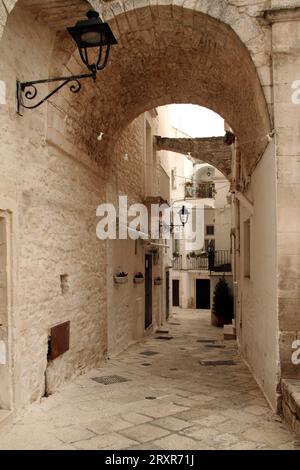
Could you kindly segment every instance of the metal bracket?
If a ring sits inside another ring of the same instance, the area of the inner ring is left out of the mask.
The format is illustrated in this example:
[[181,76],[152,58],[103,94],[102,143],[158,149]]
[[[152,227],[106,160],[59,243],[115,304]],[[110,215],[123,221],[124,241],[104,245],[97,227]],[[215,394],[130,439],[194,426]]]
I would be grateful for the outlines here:
[[[51,97],[64,87],[69,84],[71,84],[69,88],[72,93],[78,93],[81,89],[81,85],[80,80],[87,78],[91,78],[95,81],[97,76],[97,72],[98,71],[94,70],[90,73],[81,75],[65,77],[61,77],[28,82],[24,82],[16,81],[16,111],[19,116],[24,116],[20,113],[22,108],[29,109],[33,109],[37,108],[45,102]],[[50,93],[33,105],[29,105],[25,104],[24,99],[28,101],[34,100],[38,96],[38,91],[36,85],[50,83],[54,83],[57,82],[62,82],[53,90]]]

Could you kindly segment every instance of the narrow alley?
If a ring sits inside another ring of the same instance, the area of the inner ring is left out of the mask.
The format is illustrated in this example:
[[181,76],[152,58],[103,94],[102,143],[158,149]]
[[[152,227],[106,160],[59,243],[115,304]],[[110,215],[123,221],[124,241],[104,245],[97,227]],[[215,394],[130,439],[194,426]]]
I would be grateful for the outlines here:
[[[100,368],[78,378],[55,394],[30,407],[28,413],[16,422],[3,429],[0,438],[0,449],[85,449],[175,450],[180,449],[204,450],[209,449],[300,449],[300,440],[290,432],[280,418],[272,412],[250,373],[238,355],[235,341],[223,341],[222,330],[210,326],[210,315],[208,311],[176,309],[167,329],[132,346],[116,358],[110,360]],[[211,361],[225,361],[218,365],[213,365]]]

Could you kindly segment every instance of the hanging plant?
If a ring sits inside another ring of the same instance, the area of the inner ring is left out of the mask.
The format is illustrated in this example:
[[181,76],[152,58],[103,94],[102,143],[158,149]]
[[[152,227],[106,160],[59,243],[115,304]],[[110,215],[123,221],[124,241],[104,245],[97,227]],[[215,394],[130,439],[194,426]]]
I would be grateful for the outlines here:
[[144,282],[144,276],[142,272],[139,272],[134,275],[134,283],[137,284],[143,284]]
[[128,282],[128,273],[124,272],[119,272],[114,276],[114,280],[116,284],[124,284]]

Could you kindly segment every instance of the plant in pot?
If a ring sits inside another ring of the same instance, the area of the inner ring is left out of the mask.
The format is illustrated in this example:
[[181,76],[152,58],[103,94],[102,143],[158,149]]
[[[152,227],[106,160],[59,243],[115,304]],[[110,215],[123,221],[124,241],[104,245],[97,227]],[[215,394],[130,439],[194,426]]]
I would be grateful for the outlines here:
[[119,272],[114,276],[114,280],[116,284],[124,284],[128,282],[128,273],[124,272]]
[[180,253],[178,251],[174,251],[173,253],[173,257],[175,258],[179,258],[180,257]]
[[189,253],[189,257],[192,258],[196,258],[197,256],[195,252],[193,251]]
[[144,282],[144,276],[142,272],[139,272],[134,275],[134,283],[139,284],[143,284]]
[[192,197],[193,193],[193,183],[189,181],[185,183],[185,189],[186,197]]
[[154,279],[154,284],[157,285],[162,285],[162,278],[159,276]]
[[233,315],[233,297],[224,276],[218,280],[214,293],[212,313],[212,325],[218,327],[222,327],[225,325],[232,323]]

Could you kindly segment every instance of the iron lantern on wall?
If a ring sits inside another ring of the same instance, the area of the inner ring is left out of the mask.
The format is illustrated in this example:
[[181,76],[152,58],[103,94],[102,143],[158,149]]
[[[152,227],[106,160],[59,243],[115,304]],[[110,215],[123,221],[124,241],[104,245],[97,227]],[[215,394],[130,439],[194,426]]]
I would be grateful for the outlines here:
[[[90,71],[94,72],[104,69],[107,64],[109,57],[111,45],[117,44],[117,42],[108,24],[109,23],[103,23],[96,11],[89,11],[87,14],[87,19],[78,21],[74,27],[67,28],[76,43],[79,50],[80,56],[83,62]],[[90,63],[89,53],[91,49],[95,50],[96,47],[98,49],[96,62]],[[105,53],[104,48],[106,48]]]
[[183,227],[183,229],[188,222],[190,214],[190,212],[185,205],[183,205],[178,212],[179,218],[180,216],[181,225],[175,225],[172,221],[170,225],[169,225],[164,222],[161,222],[160,224],[160,228],[164,231],[170,231],[170,233],[173,233],[175,228],[179,227]]
[[183,228],[188,222],[188,221],[190,213],[188,209],[183,205],[181,209],[179,210],[179,214],[180,220],[182,224]]
[[[82,61],[88,69],[89,73],[71,76],[51,78],[27,82],[23,82],[17,81],[17,113],[20,115],[21,108],[34,109],[38,107],[65,86],[70,83],[70,90],[73,94],[79,92],[81,88],[80,80],[87,78],[91,78],[96,81],[97,72],[103,70],[107,65],[109,58],[111,46],[118,43],[108,23],[103,23],[96,11],[87,11],[87,19],[78,21],[74,27],[66,28],[77,45],[79,52]],[[37,85],[56,82],[62,82],[45,97],[33,105],[29,105],[23,100],[29,101],[34,100],[38,94]]]

